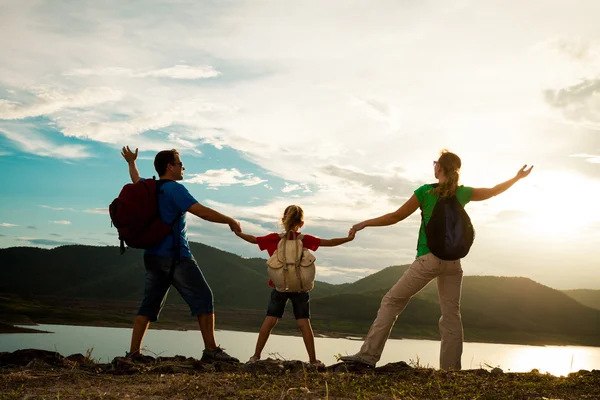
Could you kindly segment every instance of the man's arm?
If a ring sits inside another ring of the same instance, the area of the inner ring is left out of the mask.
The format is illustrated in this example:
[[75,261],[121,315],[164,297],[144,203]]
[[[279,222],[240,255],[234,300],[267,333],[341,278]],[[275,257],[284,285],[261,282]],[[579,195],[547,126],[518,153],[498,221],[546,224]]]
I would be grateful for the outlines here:
[[204,206],[197,202],[188,208],[187,211],[205,220],[210,222],[224,224],[228,224],[230,228],[233,232],[240,232],[242,231],[239,223],[232,218],[224,215],[210,208]]
[[353,226],[350,230],[350,233],[355,233],[369,226],[386,226],[395,224],[405,219],[414,213],[419,207],[419,202],[416,196],[413,194],[400,208],[393,212],[372,219],[366,220]]
[[526,170],[527,165],[524,165],[518,172],[515,177],[497,185],[491,188],[473,188],[472,194],[471,201],[482,201],[498,195],[504,192],[514,185],[518,181],[528,176],[532,170],[533,166]]
[[240,232],[235,232],[236,235],[247,242],[253,244],[257,244],[257,240],[255,236],[247,234]]
[[129,171],[130,177],[133,183],[137,183],[140,179],[140,175],[136,165],[136,160],[138,155],[138,151],[137,147],[133,153],[128,146],[123,146],[121,154],[127,162],[129,167]]

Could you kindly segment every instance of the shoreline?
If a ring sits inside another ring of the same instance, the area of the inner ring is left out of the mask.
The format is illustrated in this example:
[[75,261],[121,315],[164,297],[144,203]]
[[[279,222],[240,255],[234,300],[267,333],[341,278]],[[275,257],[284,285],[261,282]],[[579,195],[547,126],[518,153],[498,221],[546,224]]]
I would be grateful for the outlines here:
[[[4,322],[0,322],[0,337],[4,334],[33,333],[55,333],[51,331],[45,331],[33,328],[24,328],[28,326],[36,327],[42,325],[50,325],[69,326],[114,328],[131,329],[134,324],[116,323],[109,322],[105,323],[90,324],[85,322],[78,323],[71,321],[64,322],[22,323],[11,324]],[[600,346],[591,346],[576,344],[541,344],[505,342],[499,341],[488,341],[464,340],[464,343],[493,344],[539,347],[580,347],[599,348]],[[342,339],[354,341],[363,341],[365,336],[359,337],[354,334],[334,332],[327,332],[323,333],[315,333],[315,339],[321,338],[326,339]],[[177,324],[166,324],[161,325],[157,323],[151,325],[150,329],[170,331],[199,331],[199,328],[189,327],[183,327]],[[289,329],[283,328],[272,332],[272,335],[301,337],[301,333],[296,329]],[[219,328],[215,327],[215,331],[229,331],[258,334],[258,331],[254,331],[247,328],[243,328],[236,326],[228,326]],[[438,342],[441,340],[428,337],[399,337],[389,336],[393,340],[407,340],[430,341]]]

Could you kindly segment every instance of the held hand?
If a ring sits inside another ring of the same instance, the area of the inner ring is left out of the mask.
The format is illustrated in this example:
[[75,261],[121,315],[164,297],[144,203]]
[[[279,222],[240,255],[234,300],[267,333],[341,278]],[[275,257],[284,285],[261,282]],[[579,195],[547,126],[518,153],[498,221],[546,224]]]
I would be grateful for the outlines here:
[[351,241],[354,240],[356,233],[357,232],[351,229],[348,234],[348,238],[350,242]]
[[349,231],[349,236],[352,235],[353,237],[356,233],[357,232],[365,228],[364,227],[364,226],[362,222],[357,224],[353,225]]
[[138,153],[138,148],[135,149],[135,152],[132,152],[129,147],[130,146],[124,146],[122,149],[121,154],[128,164],[133,162],[137,159]]
[[228,224],[231,230],[232,231],[237,234],[242,232],[241,226],[240,226],[239,222],[236,221],[232,219],[230,223]]
[[528,176],[533,168],[533,166],[530,166],[529,169],[525,169],[527,168],[527,165],[524,165],[518,172],[516,175],[516,178],[520,180]]

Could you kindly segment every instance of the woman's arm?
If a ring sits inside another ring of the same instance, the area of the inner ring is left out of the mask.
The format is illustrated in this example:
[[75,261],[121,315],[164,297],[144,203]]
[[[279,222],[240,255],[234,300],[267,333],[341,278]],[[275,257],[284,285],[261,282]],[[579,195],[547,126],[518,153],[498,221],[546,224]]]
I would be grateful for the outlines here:
[[419,207],[419,202],[416,196],[413,194],[400,208],[395,211],[373,219],[366,220],[353,226],[350,230],[350,233],[355,233],[369,226],[387,226],[395,224],[405,219],[414,213]]
[[255,236],[247,234],[240,232],[235,232],[236,235],[247,242],[253,244],[257,244],[257,241]]
[[471,201],[483,201],[500,194],[504,192],[514,185],[518,181],[528,176],[532,170],[533,166],[526,170],[527,165],[524,165],[518,172],[515,177],[497,185],[491,188],[473,188],[472,194]]

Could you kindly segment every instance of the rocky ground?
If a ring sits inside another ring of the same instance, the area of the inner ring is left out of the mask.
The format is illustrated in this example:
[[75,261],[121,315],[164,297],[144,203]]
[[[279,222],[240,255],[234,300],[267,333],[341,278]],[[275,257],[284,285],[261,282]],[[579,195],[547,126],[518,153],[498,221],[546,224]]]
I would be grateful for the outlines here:
[[196,398],[219,399],[600,399],[600,370],[580,371],[565,377],[558,377],[533,371],[526,373],[505,373],[497,368],[490,371],[482,369],[450,372],[411,366],[403,362],[389,364],[376,368],[341,363],[318,369],[301,361],[265,360],[247,364],[209,363],[183,356],[159,358],[145,356],[135,360],[118,357],[108,364],[97,363],[82,354],[76,354],[66,357],[54,352],[30,349],[0,354],[0,399],[68,399],[72,398],[99,399],[159,399],[168,398],[179,399]]

